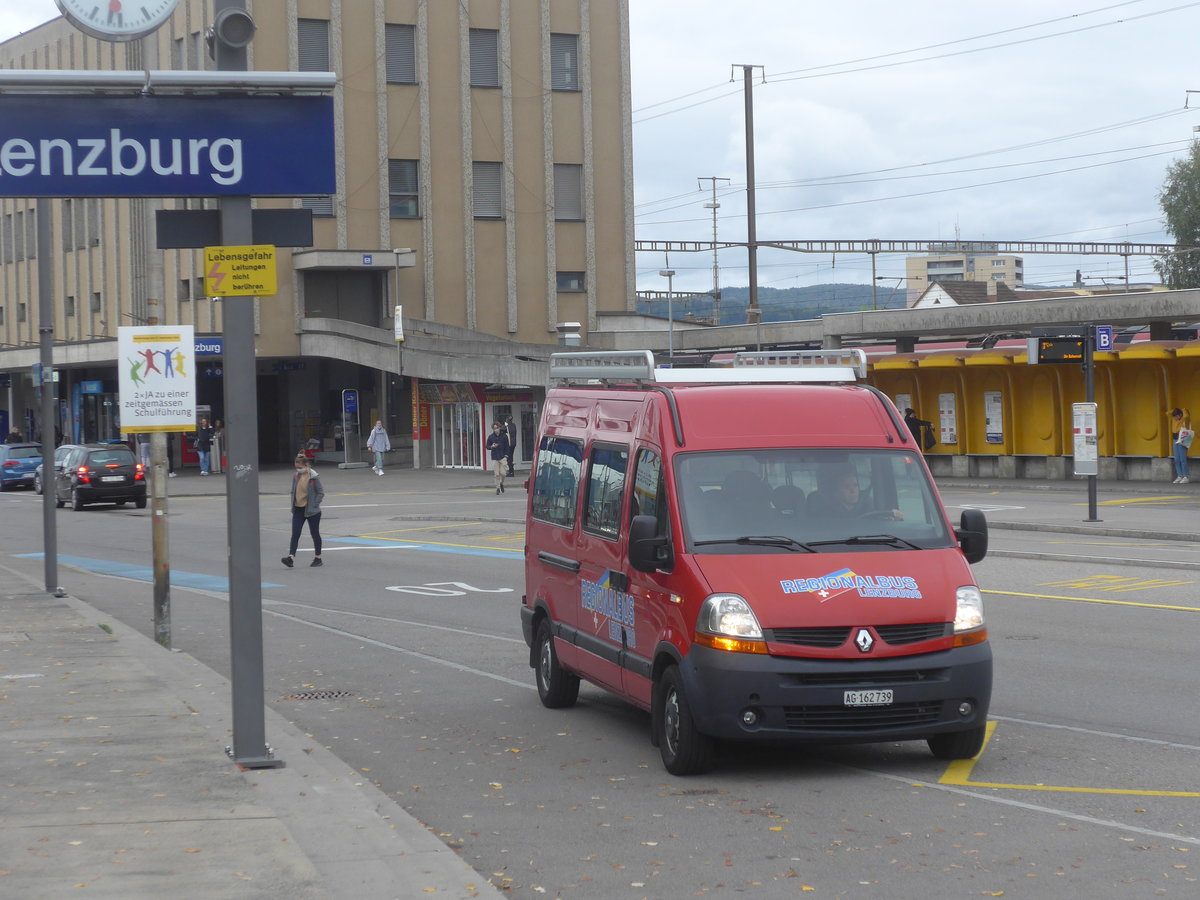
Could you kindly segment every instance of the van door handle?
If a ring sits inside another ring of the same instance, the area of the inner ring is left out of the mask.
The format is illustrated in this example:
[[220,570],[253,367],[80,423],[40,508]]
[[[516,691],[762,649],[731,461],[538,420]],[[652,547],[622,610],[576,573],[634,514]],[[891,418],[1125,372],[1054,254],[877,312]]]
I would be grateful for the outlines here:
[[581,565],[579,561],[560,556],[544,551],[539,551],[538,556],[539,561],[547,565],[565,570],[574,573],[578,573],[580,569]]
[[627,592],[629,587],[629,578],[627,574],[623,573],[610,571],[609,576],[609,586],[615,590],[623,592]]

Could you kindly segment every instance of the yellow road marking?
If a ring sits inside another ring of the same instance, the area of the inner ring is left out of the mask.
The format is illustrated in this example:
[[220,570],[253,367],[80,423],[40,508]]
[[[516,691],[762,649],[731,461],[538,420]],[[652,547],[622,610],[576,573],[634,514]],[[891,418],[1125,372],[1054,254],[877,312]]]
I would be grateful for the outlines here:
[[[479,522],[465,522],[461,523],[456,523],[437,525],[420,526],[411,528],[391,530],[383,532],[378,532],[373,534],[392,534],[409,532],[462,527],[483,524]],[[363,535],[366,536],[375,536],[373,535]]]
[[1009,591],[989,590],[982,590],[982,593],[1039,599],[1048,599],[1072,601],[1077,602],[1124,606],[1200,613],[1200,608],[1194,607],[1163,604],[1142,603],[1133,601],[1074,597]]
[[[466,549],[473,549],[500,550],[516,554],[524,552],[522,548],[512,548],[489,546],[472,545],[459,543],[440,542],[421,540],[421,543],[433,546],[439,546],[452,547]],[[408,543],[405,539],[397,538],[381,537],[371,534],[356,535],[356,537],[367,539],[371,539],[401,543]]]
[[[1096,505],[1105,506],[1114,506],[1138,503],[1158,503],[1164,501],[1172,501],[1189,499],[1189,495],[1166,495],[1159,497],[1139,497],[1117,500],[1109,500],[1099,501]],[[1076,506],[1083,506],[1088,504],[1082,503],[1075,503]]]
[[975,757],[965,760],[956,760],[950,763],[938,783],[948,785],[1042,792],[1075,793],[1134,796],[1194,798],[1200,797],[1200,792],[1193,792],[1062,786],[1057,786],[1042,784],[1018,784],[974,781],[970,780],[970,775],[992,737],[997,723],[990,720],[986,726],[986,733],[984,745]]

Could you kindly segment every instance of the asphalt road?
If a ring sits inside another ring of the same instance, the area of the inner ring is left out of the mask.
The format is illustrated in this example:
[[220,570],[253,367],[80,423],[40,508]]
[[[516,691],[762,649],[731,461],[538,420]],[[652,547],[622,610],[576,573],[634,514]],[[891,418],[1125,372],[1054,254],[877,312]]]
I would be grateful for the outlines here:
[[[1194,897],[1200,893],[1200,710],[1194,634],[1200,612],[1195,569],[1165,568],[1139,548],[1126,565],[1080,550],[1090,535],[992,531],[994,554],[975,568],[985,595],[996,664],[991,737],[978,760],[947,765],[918,743],[814,748],[779,747],[726,750],[711,774],[685,779],[667,775],[649,742],[647,716],[586,685],[574,709],[548,711],[539,704],[516,612],[523,582],[520,525],[463,518],[521,508],[522,492],[501,499],[484,490],[425,497],[379,489],[370,496],[329,496],[325,504],[326,567],[284,569],[277,561],[286,548],[287,502],[267,496],[262,505],[267,702],[400,802],[488,878],[517,897],[628,898],[727,895],[908,898],[1002,896],[1011,898]],[[150,563],[150,518],[140,510],[59,511],[62,582],[71,594],[149,634],[152,589],[138,572]],[[173,500],[170,519],[173,645],[226,674],[229,655],[223,499],[196,497]],[[40,533],[40,508],[28,494],[0,495],[0,544],[9,564],[40,573]],[[1061,540],[1067,559],[1031,558]],[[947,492],[948,505],[976,500]]]

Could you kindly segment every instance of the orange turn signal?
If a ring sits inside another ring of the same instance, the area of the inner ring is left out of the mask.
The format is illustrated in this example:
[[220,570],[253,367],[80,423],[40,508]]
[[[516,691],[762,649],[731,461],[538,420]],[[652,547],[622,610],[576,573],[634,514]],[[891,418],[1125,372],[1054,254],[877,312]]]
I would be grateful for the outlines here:
[[694,636],[694,643],[721,651],[763,654],[768,654],[766,643],[760,640],[748,640],[715,635],[698,632]]
[[953,647],[964,647],[973,645],[987,641],[987,628],[980,628],[970,631],[954,635]]

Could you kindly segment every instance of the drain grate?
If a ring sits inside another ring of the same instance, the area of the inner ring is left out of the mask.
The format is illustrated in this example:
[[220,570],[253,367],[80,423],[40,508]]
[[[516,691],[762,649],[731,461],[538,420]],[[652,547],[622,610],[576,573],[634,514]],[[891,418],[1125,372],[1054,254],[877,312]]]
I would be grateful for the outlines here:
[[313,691],[305,691],[299,692],[279,698],[277,702],[288,701],[311,700],[332,700],[349,698],[355,696],[354,692],[342,690],[317,690]]

